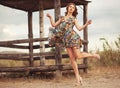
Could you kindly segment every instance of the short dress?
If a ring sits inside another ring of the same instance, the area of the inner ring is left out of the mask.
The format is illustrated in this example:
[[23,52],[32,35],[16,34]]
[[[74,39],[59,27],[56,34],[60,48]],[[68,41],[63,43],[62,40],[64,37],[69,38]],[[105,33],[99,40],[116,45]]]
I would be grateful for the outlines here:
[[81,47],[82,43],[80,36],[73,30],[73,28],[75,24],[74,22],[75,18],[74,17],[70,17],[64,21],[62,21],[58,29],[53,28],[49,28],[49,36],[48,34],[49,45],[53,45],[57,43],[58,43],[62,46],[67,48],[70,47]]

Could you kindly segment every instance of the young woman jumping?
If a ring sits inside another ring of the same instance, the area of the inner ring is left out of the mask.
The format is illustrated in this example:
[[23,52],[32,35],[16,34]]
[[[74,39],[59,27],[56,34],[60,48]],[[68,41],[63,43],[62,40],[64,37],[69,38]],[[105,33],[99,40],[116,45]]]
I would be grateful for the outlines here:
[[50,32],[51,30],[54,36],[60,35],[60,39],[58,40],[62,41],[62,45],[65,47],[68,54],[70,58],[71,64],[74,70],[75,75],[76,79],[76,85],[81,85],[82,83],[82,79],[80,75],[78,70],[78,66],[76,60],[76,59],[87,58],[93,58],[100,59],[100,56],[97,54],[93,54],[84,52],[80,52],[81,43],[81,39],[80,37],[73,29],[74,26],[80,31],[84,29],[86,27],[92,23],[92,21],[90,20],[86,22],[83,26],[80,26],[76,18],[77,14],[78,14],[76,6],[74,3],[69,3],[66,8],[65,16],[61,17],[58,21],[54,22],[52,17],[48,12],[47,16],[49,19],[52,26],[53,27],[61,26],[58,28],[60,29],[57,29],[59,32],[55,32],[56,29],[55,28],[49,28]]

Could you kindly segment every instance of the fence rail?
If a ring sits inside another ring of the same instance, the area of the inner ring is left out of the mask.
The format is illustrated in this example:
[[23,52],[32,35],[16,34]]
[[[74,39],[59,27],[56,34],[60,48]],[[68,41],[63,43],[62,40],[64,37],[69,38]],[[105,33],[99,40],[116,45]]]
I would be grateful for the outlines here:
[[[47,65],[37,67],[33,66],[25,67],[0,67],[0,72],[14,72],[29,71],[48,71],[63,70],[71,70],[72,68],[71,66],[67,65],[62,65],[60,62],[60,64],[45,66]],[[31,43],[37,42],[41,42],[48,41],[48,38],[37,38],[33,39],[26,39],[18,40],[4,41],[0,41],[0,47],[12,48],[19,49],[29,49],[30,47],[26,45],[18,45],[16,44],[28,43],[33,42]],[[30,59],[30,54],[28,53],[10,53],[12,54],[8,53],[0,53],[0,60],[10,60],[25,61],[29,61]],[[59,57],[58,56],[59,53],[55,51],[50,51],[48,52],[32,53],[33,58],[33,62],[37,60],[39,60],[44,57],[46,60],[50,60],[49,59],[57,61],[59,59],[55,59]],[[66,54],[62,54],[61,56],[63,60],[64,59],[68,58],[70,57]],[[55,47],[55,45],[49,46],[49,44],[45,44],[45,49]],[[43,47],[39,45],[33,45],[33,49],[38,49]],[[86,68],[88,67],[84,64],[82,64],[78,66],[80,67],[78,68]],[[84,40],[82,40],[83,45],[84,44],[87,44],[88,42]]]
[[[35,72],[39,72],[37,71],[43,72],[54,71],[59,70],[63,71],[64,70],[72,70],[72,69],[71,65],[51,65],[47,66],[46,64],[46,66],[32,67],[0,67],[0,72],[26,72],[30,71]],[[78,67],[80,69],[87,68],[87,66],[83,64],[79,64]]]

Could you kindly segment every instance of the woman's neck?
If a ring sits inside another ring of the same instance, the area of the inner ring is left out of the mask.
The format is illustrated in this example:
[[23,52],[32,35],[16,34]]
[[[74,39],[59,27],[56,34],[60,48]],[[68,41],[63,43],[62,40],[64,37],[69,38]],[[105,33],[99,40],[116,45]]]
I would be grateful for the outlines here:
[[72,13],[69,13],[65,16],[69,17],[72,17]]

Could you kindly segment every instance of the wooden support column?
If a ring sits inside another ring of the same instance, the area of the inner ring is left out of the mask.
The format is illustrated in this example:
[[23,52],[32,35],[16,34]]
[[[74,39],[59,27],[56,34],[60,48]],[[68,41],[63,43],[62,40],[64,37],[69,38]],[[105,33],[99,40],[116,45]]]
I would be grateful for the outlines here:
[[[30,10],[28,13],[28,33],[29,31],[28,37],[29,39],[33,39],[32,24],[32,12]],[[30,66],[33,66],[33,41],[30,41],[29,44],[29,51],[30,61],[29,59]]]
[[[43,0],[39,0],[39,17],[40,31],[40,38],[43,38],[44,36],[44,14],[43,10],[44,12],[43,5]],[[45,47],[44,42],[40,42],[40,46],[42,46],[42,48],[40,48],[40,52],[44,52],[45,51]],[[44,65],[45,63],[45,58],[46,57],[42,56],[40,58],[40,65]]]
[[[87,22],[88,18],[88,12],[87,14],[88,10],[88,4],[87,4],[82,7],[84,7],[83,10],[84,10],[83,13],[83,18],[84,24]],[[83,37],[84,35],[84,40],[88,41],[88,28],[87,26],[84,30],[83,35],[84,33]],[[83,49],[84,52],[88,52],[88,43],[85,43]],[[83,62],[87,67],[88,64],[87,59],[86,57],[83,61]],[[87,68],[85,68],[84,71],[85,72],[87,73]]]
[[[60,14],[61,3],[60,0],[54,0],[54,4],[55,12],[55,20],[56,22],[59,18]],[[59,44],[56,44],[55,46],[56,50],[56,54],[55,59],[56,57],[55,61],[56,59],[56,65],[59,66],[61,65],[62,57],[62,55],[60,50],[61,46],[60,48]],[[56,70],[56,77],[60,78],[62,75],[60,70]],[[58,26],[57,28],[59,28]]]

